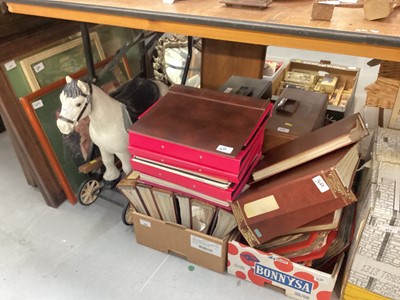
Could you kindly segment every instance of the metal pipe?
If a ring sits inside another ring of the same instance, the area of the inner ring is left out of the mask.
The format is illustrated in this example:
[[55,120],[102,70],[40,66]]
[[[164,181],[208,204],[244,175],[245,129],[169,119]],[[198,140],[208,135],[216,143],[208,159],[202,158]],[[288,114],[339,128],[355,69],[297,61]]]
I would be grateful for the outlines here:
[[80,26],[84,51],[86,62],[87,69],[88,73],[87,78],[89,82],[94,83],[95,83],[97,79],[96,77],[94,65],[93,57],[90,40],[90,37],[87,23],[81,23]]

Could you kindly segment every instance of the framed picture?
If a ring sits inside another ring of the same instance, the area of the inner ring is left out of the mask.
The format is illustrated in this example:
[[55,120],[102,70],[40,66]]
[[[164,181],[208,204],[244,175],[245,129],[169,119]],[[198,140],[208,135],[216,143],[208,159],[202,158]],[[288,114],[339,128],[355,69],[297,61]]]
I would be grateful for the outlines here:
[[[61,107],[59,96],[66,83],[64,78],[63,78],[20,99],[24,109],[33,128],[62,188],[66,194],[68,200],[72,203],[76,203],[80,185],[89,175],[79,171],[80,167],[90,161],[93,156],[91,152],[94,147],[89,135],[89,119],[82,119],[70,135],[63,135],[57,127],[56,123]],[[130,70],[125,68],[125,58],[122,63],[117,64],[107,72],[102,72],[103,75],[96,84],[101,87],[110,90],[119,86],[129,79]],[[111,61],[111,57],[94,65],[97,73]],[[87,73],[86,68],[76,73],[69,75],[74,78],[83,78]]]
[[[60,79],[64,78],[67,74],[72,74],[86,67],[86,63],[83,44],[81,38],[77,38],[20,60],[20,65],[32,91],[36,91]],[[90,34],[90,40],[94,63],[100,62],[106,58],[98,35],[95,31]]]

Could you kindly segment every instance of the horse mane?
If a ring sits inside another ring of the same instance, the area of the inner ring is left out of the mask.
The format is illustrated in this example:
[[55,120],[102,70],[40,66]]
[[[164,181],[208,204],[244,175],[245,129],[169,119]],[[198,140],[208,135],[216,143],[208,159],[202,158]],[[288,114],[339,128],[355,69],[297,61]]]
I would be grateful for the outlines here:
[[78,86],[78,81],[76,80],[71,80],[70,82],[65,85],[62,91],[65,95],[66,97],[70,97],[75,98],[79,96],[88,96],[84,94]]

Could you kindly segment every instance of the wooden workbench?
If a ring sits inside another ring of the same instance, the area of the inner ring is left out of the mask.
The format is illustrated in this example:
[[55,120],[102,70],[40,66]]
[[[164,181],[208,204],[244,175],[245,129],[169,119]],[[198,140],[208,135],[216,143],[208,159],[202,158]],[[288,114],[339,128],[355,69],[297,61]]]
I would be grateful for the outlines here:
[[271,45],[336,53],[376,58],[394,61],[400,61],[400,14],[398,9],[387,19],[380,21],[369,21],[364,18],[363,8],[356,8],[336,7],[331,21],[310,20],[312,0],[285,0],[275,1],[267,8],[263,10],[255,9],[243,9],[228,7],[216,0],[178,0],[173,4],[165,4],[160,0],[145,1],[141,0],[112,0],[106,1],[84,0],[11,0],[7,2],[10,12],[39,16],[95,23],[166,32],[170,32],[221,40],[264,45]]

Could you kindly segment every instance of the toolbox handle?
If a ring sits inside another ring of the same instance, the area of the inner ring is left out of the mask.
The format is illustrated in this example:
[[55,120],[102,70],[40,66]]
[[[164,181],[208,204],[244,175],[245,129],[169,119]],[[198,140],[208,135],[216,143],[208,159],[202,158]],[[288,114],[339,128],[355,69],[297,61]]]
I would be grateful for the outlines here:
[[323,64],[330,65],[331,63],[331,61],[329,60],[320,60],[320,63]]
[[289,114],[291,115],[295,112],[299,105],[299,101],[292,99],[287,98],[283,98],[278,101],[276,111],[279,113]]
[[252,88],[248,86],[240,86],[236,93],[237,94],[244,96],[251,96],[253,91],[253,88]]

